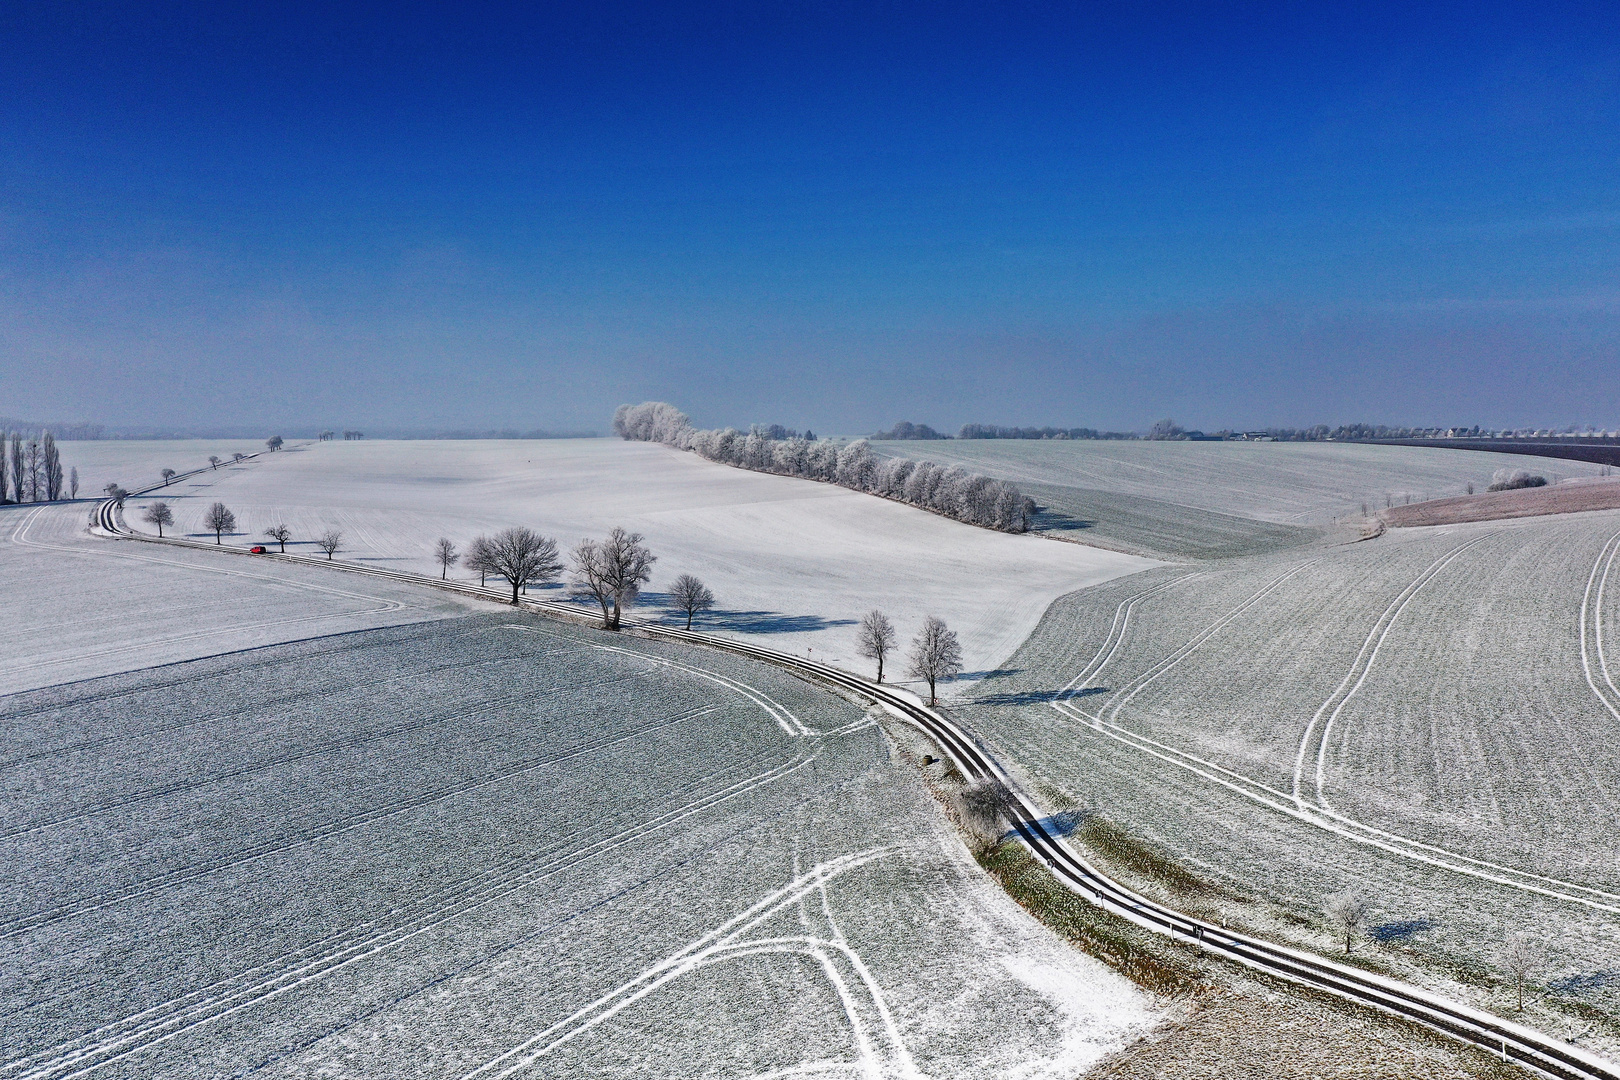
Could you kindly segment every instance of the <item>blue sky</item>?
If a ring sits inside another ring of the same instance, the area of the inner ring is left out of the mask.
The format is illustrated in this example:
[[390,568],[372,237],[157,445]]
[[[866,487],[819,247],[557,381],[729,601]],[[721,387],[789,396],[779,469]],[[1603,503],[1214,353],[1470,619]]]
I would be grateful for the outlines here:
[[1620,425],[1620,9],[1474,5],[1313,10],[1306,6],[945,4],[349,7],[345,5],[9,5],[0,23],[0,414],[163,426],[598,427],[619,401],[667,398],[707,425],[767,421],[856,433],[905,417],[949,428],[966,421],[1140,428],[1165,415],[1198,427],[1344,422]]

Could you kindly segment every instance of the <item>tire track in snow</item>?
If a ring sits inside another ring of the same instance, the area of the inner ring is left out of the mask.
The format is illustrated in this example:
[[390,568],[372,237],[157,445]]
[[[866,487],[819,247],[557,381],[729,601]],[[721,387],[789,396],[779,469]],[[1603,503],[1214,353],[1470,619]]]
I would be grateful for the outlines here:
[[[703,936],[565,1018],[462,1076],[459,1080],[502,1080],[529,1068],[551,1053],[674,981],[712,964],[757,955],[801,953],[817,959],[838,995],[852,1026],[861,1060],[857,1068],[870,1077],[920,1078],[879,988],[857,955],[841,940],[808,935],[752,939],[745,937],[760,925],[845,873],[893,854],[894,848],[879,848],[848,854],[820,863]],[[886,1059],[880,1059],[860,1017],[851,988],[838,971],[833,956],[847,962],[871,1000],[873,1010],[882,1017],[890,1049]]]
[[[1118,723],[1119,711],[1130,698],[1107,705],[1093,715],[1074,704],[1071,696],[1048,704],[1088,724],[1099,734],[1208,780],[1232,792],[1293,819],[1369,847],[1466,876],[1600,910],[1620,913],[1620,895],[1572,882],[1535,874],[1462,854],[1377,829],[1341,815],[1296,801],[1293,791],[1283,791],[1214,762],[1126,728]],[[1227,622],[1266,594],[1280,580],[1276,579],[1179,650],[1175,663]],[[1433,575],[1429,572],[1461,551],[1455,548],[1429,565],[1419,576],[1418,587]],[[1170,668],[1143,673],[1155,678]],[[1400,595],[1409,597],[1410,584]],[[1129,697],[1143,688],[1137,685]],[[1486,539],[1481,537],[1462,548]],[[1100,664],[1091,678],[1103,669]]]
[[[1616,720],[1620,720],[1620,692],[1612,678],[1603,645],[1603,611],[1605,607],[1607,582],[1620,549],[1620,531],[1608,538],[1595,561],[1582,597],[1579,614],[1579,636],[1583,674],[1592,693]],[[1600,687],[1593,673],[1592,656],[1595,652],[1598,670],[1607,691]]]
[[[184,1034],[265,1003],[396,948],[475,911],[505,899],[560,873],[796,773],[815,759],[802,756],[707,793],[676,808],[578,847],[503,866],[432,892],[418,900],[195,991],[176,997],[47,1050],[0,1065],[0,1075],[18,1080],[61,1080],[84,1076]],[[737,768],[735,764],[692,782],[685,790],[690,791]],[[595,823],[567,838],[573,842],[601,831],[601,823]]]

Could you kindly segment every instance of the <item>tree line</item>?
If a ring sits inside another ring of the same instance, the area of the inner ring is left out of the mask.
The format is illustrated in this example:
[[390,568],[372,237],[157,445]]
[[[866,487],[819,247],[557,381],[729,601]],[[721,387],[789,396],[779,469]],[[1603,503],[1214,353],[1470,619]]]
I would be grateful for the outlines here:
[[77,498],[79,483],[77,468],[72,468],[65,475],[54,435],[46,430],[26,437],[22,432],[0,433],[0,503],[28,503],[56,501],[65,498]]
[[845,443],[805,438],[774,439],[758,427],[746,434],[734,428],[711,430],[693,428],[685,414],[666,402],[619,406],[613,418],[613,431],[625,440],[657,442],[696,453],[709,460],[757,471],[822,481],[900,501],[970,524],[1016,533],[1028,531],[1038,508],[1012,483],[974,473],[958,465],[948,466],[905,458],[879,459],[864,438]]

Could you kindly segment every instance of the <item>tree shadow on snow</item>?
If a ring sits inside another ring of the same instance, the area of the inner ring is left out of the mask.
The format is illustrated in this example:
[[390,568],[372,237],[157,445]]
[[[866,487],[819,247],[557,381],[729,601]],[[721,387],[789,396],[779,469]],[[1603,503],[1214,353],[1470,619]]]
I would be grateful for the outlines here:
[[[713,609],[696,614],[691,627],[695,630],[722,630],[750,633],[794,633],[819,631],[833,627],[855,625],[857,621],[852,619],[830,619],[815,615],[790,615],[775,611],[761,610]],[[661,614],[666,621],[684,627],[686,619],[685,612],[674,607],[667,593],[646,592],[642,594],[640,604],[646,608],[662,608]]]
[[[856,625],[857,619],[830,619],[815,615],[791,615],[769,611],[719,610],[701,613],[694,621],[693,629],[722,630],[755,633],[795,633],[819,631],[833,627]],[[683,625],[685,613],[680,613]]]
[[974,699],[974,704],[997,706],[1020,706],[1046,704],[1057,701],[1090,696],[1109,692],[1109,687],[1090,687],[1080,691],[1056,690],[1046,690],[989,694]]
[[1062,512],[1045,507],[1038,507],[1031,526],[1032,531],[1046,531],[1057,532],[1086,530],[1095,527],[1095,521],[1079,519]]
[[1381,944],[1396,941],[1402,941],[1415,935],[1435,928],[1437,924],[1432,920],[1425,918],[1387,922],[1373,927],[1368,932],[1369,938]]
[[1546,986],[1551,993],[1566,995],[1578,995],[1597,990],[1601,990],[1620,983],[1620,970],[1610,970],[1574,974],[1549,981]]

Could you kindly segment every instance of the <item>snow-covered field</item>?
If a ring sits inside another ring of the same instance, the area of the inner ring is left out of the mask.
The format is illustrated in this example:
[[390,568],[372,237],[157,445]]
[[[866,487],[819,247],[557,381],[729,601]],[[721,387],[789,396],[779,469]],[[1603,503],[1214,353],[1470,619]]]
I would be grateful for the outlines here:
[[234,453],[251,454],[265,450],[264,441],[249,439],[219,439],[211,440],[90,440],[59,443],[64,469],[76,467],[80,475],[80,498],[100,496],[107,483],[116,483],[127,490],[137,490],[162,482],[161,469],[172,467],[178,474],[209,466],[208,458],[213,455],[228,460]]
[[[663,446],[602,439],[501,442],[335,442],[305,445],[184,481],[158,495],[175,509],[178,533],[202,535],[201,516],[215,500],[225,502],[240,522],[234,544],[261,543],[265,527],[284,522],[295,531],[294,551],[314,552],[313,539],[330,527],[344,534],[341,558],[438,576],[429,550],[441,535],[463,546],[477,534],[523,524],[557,538],[564,548],[620,525],[643,534],[658,558],[643,610],[657,612],[668,583],[681,573],[694,573],[712,587],[719,605],[698,624],[705,629],[767,638],[774,647],[806,653],[865,672],[870,665],[853,654],[854,624],[871,607],[888,611],[905,643],[929,614],[941,617],[960,634],[968,672],[992,669],[1022,643],[1054,597],[1154,565],[1145,559],[1031,536],[1013,536],[967,526],[920,510],[829,485],[732,469]],[[140,521],[146,500],[133,500],[124,515],[131,526],[153,532]]]
[[88,536],[86,526],[92,502],[0,507],[0,593],[5,599],[6,620],[0,626],[0,693],[19,690],[323,634],[452,616],[488,607],[438,592],[346,575],[310,573],[309,569]]
[[0,697],[0,779],[8,812],[0,839],[0,1047],[7,1077],[339,1076],[408,1078],[833,1075],[900,1077],[1072,1077],[1155,1022],[1154,1006],[1129,984],[1045,931],[978,872],[915,777],[889,761],[885,738],[861,709],[777,671],[732,658],[501,613],[322,638]]
[[1257,897],[1315,918],[1326,895],[1352,884],[1365,888],[1394,945],[1447,966],[1462,963],[1495,969],[1506,929],[1543,935],[1555,955],[1549,981],[1571,980],[1567,999],[1614,1009],[1620,961],[1620,756],[1614,735],[1620,722],[1620,658],[1615,652],[1620,512],[1395,531],[1362,544],[1158,571],[1066,597],[1007,666],[1015,673],[981,683],[968,716],[1025,768],[1164,847],[1235,897]]
[[1482,491],[1497,468],[1529,468],[1551,479],[1600,474],[1602,466],[1581,462],[1435,448],[1328,443],[969,440],[873,443],[879,453],[955,463],[1022,485],[1051,512],[1037,525],[1072,537],[1171,557],[1218,558],[1259,554],[1307,544],[1336,519],[1430,498],[1462,494],[1469,482]]
[[1585,462],[1439,448],[1317,442],[1030,440],[954,440],[946,441],[873,443],[881,452],[967,465],[1009,480],[1096,489],[1161,500],[1222,513],[1287,524],[1319,524],[1358,509],[1361,501],[1380,508],[1386,496],[1397,502],[1459,494],[1470,481],[1482,490],[1495,470],[1529,468],[1555,481],[1564,477],[1599,475],[1603,466]]

